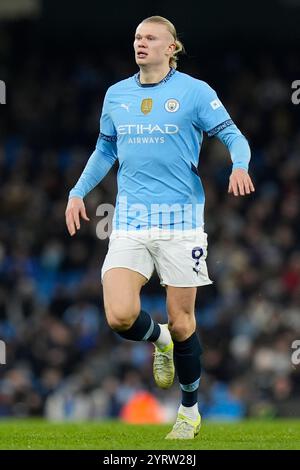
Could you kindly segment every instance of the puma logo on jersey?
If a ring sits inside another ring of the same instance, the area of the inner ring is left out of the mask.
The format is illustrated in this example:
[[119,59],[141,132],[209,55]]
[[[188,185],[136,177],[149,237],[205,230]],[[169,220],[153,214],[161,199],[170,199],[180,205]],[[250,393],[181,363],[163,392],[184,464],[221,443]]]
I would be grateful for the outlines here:
[[127,110],[127,112],[129,112],[129,108],[130,104],[128,104],[128,105],[123,103],[122,102],[121,107]]

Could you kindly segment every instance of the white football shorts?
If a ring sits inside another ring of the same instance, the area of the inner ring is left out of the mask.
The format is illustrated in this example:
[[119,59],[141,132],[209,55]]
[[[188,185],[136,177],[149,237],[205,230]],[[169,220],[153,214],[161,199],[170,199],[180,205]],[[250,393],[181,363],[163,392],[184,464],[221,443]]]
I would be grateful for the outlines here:
[[155,268],[160,279],[160,284],[177,287],[194,287],[213,284],[208,275],[206,262],[207,252],[207,235],[201,227],[196,229],[181,231],[174,231],[164,230],[157,227],[147,230],[134,231],[118,230],[113,230],[110,237],[108,251],[103,264],[101,272],[101,280],[108,269],[120,267],[127,268],[140,273],[149,281]]

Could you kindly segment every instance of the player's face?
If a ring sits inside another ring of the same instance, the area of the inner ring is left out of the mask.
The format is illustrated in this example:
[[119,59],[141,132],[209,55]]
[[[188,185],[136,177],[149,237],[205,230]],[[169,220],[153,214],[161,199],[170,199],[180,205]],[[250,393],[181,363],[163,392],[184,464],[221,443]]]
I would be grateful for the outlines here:
[[141,23],[137,28],[135,35],[134,46],[136,63],[140,66],[145,65],[153,65],[157,66],[167,64],[169,63],[169,59],[172,55],[175,48],[175,42],[173,37],[164,24],[154,23]]

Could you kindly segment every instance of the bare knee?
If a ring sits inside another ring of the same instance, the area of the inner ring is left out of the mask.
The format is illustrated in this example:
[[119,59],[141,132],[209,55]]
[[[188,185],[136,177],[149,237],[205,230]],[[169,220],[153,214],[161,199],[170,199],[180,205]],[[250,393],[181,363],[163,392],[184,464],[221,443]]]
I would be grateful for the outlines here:
[[195,318],[193,314],[187,314],[183,312],[177,312],[175,316],[169,316],[169,322],[168,326],[172,337],[175,341],[184,341],[192,335],[196,328],[196,323]]
[[118,306],[114,305],[105,305],[105,311],[108,324],[114,331],[123,331],[127,330],[132,326],[139,314],[140,310],[138,307],[130,306],[126,307],[127,306],[123,304]]
[[103,279],[103,293],[105,312],[108,324],[114,331],[121,331],[128,330],[135,321],[139,314],[141,308],[140,301],[140,290],[145,280],[143,276],[138,273],[122,268],[111,269],[106,272]]

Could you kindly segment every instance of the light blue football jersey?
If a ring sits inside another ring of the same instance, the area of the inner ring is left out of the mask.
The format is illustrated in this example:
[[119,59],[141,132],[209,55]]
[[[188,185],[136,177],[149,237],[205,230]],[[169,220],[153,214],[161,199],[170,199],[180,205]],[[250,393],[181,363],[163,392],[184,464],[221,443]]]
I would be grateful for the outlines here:
[[113,225],[114,229],[137,230],[158,226],[162,228],[186,230],[204,225],[203,217],[205,197],[202,184],[197,169],[204,130],[211,137],[234,123],[213,89],[206,83],[171,68],[168,74],[159,84],[149,85],[141,85],[138,74],[117,83],[109,88],[105,96],[100,123],[100,134],[97,147],[108,155],[119,160],[118,179],[118,190]]

